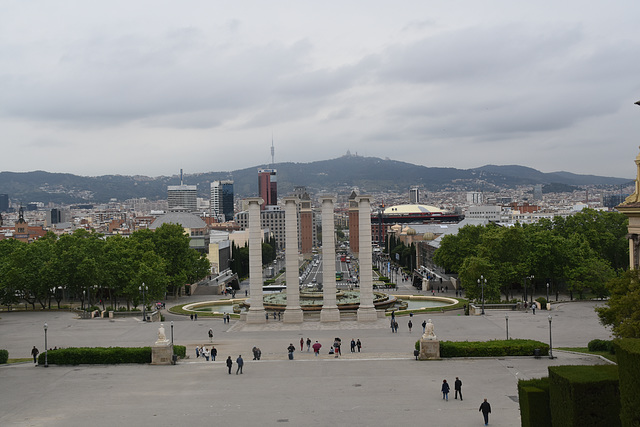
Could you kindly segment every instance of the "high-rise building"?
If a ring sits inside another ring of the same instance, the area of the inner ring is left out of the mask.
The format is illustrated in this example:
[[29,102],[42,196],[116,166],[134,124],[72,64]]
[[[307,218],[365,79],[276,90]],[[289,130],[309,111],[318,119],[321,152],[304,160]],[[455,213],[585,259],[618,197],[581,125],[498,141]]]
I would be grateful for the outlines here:
[[274,169],[262,169],[258,171],[258,182],[259,196],[263,199],[264,203],[260,206],[263,211],[269,206],[273,206],[277,205],[277,171]]
[[9,199],[8,194],[0,194],[0,212],[4,212],[8,211],[9,207]]
[[543,188],[542,184],[537,184],[534,186],[533,195],[533,199],[537,201],[541,201],[543,198]]
[[472,205],[478,205],[483,203],[483,199],[482,194],[481,192],[467,192],[466,199],[467,197],[467,203],[471,204]]
[[221,222],[233,220],[234,210],[234,193],[233,186],[234,182],[231,180],[223,180],[221,181],[213,181],[211,184],[211,208],[213,215]]
[[410,204],[420,204],[419,189],[418,187],[411,187],[410,190],[409,198],[410,200]]
[[197,212],[197,185],[188,185],[180,184],[182,185],[168,186],[168,201],[169,209],[174,209],[180,207],[190,212]]

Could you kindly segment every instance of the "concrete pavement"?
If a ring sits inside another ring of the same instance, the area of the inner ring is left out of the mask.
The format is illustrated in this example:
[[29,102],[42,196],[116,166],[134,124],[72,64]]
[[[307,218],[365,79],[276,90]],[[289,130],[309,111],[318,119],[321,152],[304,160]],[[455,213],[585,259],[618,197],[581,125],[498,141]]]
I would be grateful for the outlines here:
[[[379,425],[425,423],[429,425],[482,425],[482,417],[477,408],[486,396],[493,408],[490,426],[518,426],[519,422],[516,384],[518,378],[545,377],[548,365],[606,363],[597,358],[556,351],[557,359],[540,358],[462,359],[416,362],[412,356],[413,344],[420,336],[422,319],[432,318],[439,340],[475,340],[502,339],[506,337],[505,313],[509,315],[509,335],[513,338],[529,338],[549,342],[548,312],[529,313],[488,311],[486,316],[462,316],[461,312],[435,313],[414,316],[412,334],[405,327],[410,317],[399,317],[400,333],[392,334],[386,318],[369,324],[346,321],[335,324],[312,322],[295,325],[271,321],[264,325],[247,325],[234,320],[228,326],[220,319],[200,319],[194,322],[183,316],[167,316],[166,329],[170,335],[169,320],[174,319],[175,344],[187,345],[189,358],[175,366],[87,366],[42,368],[27,364],[0,367],[0,425],[51,426],[111,425],[117,423],[167,426],[206,423],[224,423],[234,425]],[[47,321],[49,346],[139,346],[153,344],[159,323],[143,323],[139,319],[105,320],[79,320],[71,312],[4,313],[0,314],[0,348],[8,349],[11,357],[28,357],[33,344],[42,350],[44,336],[42,325]],[[599,324],[591,302],[573,302],[554,305],[552,327],[554,346],[584,346],[593,338],[610,339],[610,332]],[[464,401],[443,401],[439,392],[443,378],[452,383],[458,375],[463,382]],[[286,347],[292,342],[298,350],[300,337],[323,343],[322,357],[296,350],[293,362],[286,359]],[[218,349],[218,361],[208,363],[194,357],[194,345],[209,345],[208,328],[214,329],[214,344]],[[229,354],[234,360],[241,353],[245,360],[244,375],[228,375],[224,361]],[[335,336],[343,338],[343,357],[336,359],[326,354]],[[352,337],[363,342],[363,353],[350,354],[348,344]],[[263,360],[252,362],[251,347],[261,347]]]

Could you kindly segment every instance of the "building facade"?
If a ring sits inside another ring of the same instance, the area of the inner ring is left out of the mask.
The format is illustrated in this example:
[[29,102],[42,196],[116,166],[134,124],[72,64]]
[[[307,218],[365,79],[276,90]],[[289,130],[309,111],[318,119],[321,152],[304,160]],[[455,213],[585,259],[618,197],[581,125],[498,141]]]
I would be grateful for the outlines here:
[[219,222],[232,221],[234,214],[234,188],[233,190],[234,181],[230,180],[223,180],[221,181],[213,181],[211,184],[211,207],[212,215],[216,217]]
[[182,185],[168,186],[168,205],[169,209],[182,208],[190,212],[197,212],[197,185],[188,185],[180,184]]

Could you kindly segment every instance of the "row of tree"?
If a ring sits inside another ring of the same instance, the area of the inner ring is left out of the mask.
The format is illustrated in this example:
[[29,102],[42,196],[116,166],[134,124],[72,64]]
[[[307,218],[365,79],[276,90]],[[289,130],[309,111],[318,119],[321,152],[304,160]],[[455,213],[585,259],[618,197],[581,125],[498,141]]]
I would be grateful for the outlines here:
[[486,300],[499,301],[501,293],[508,299],[513,296],[513,289],[522,291],[525,286],[546,287],[546,283],[550,284],[552,293],[558,290],[564,290],[582,295],[585,291],[590,291],[601,297],[607,296],[606,282],[628,268],[627,218],[623,214],[586,209],[575,215],[566,217],[556,217],[552,220],[543,219],[535,224],[501,227],[496,225],[478,226],[465,226],[455,235],[444,236],[432,260],[448,272],[457,274],[468,298],[477,299],[482,291],[478,281],[481,276],[485,277],[484,295]]
[[[231,251],[232,255],[231,266],[231,270],[238,275],[241,280],[249,276],[249,248],[246,243],[242,248],[232,243]],[[275,260],[277,255],[276,251],[277,243],[274,237],[272,235],[267,241],[262,243],[262,265],[267,265],[271,263]]]
[[37,302],[43,309],[55,299],[59,307],[63,298],[73,298],[81,301],[83,306],[106,302],[113,307],[123,302],[128,306],[138,306],[144,297],[140,289],[144,283],[147,302],[164,298],[168,295],[176,295],[183,285],[195,282],[209,274],[210,264],[206,257],[189,247],[189,237],[180,225],[166,223],[154,231],[148,230],[136,231],[127,238],[116,236],[105,237],[98,233],[78,230],[72,234],[58,237],[52,232],[30,244],[11,239],[0,240],[0,303],[9,306],[23,301],[35,307]]

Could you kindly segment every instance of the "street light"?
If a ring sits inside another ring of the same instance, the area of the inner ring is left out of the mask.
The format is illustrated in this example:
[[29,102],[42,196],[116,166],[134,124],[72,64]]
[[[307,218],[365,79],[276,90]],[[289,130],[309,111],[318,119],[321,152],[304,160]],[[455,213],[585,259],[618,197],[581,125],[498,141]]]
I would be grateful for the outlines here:
[[139,286],[139,290],[142,291],[143,297],[143,308],[142,313],[143,317],[143,321],[146,321],[146,296],[145,292],[148,290],[148,286],[147,286],[143,283],[142,282],[142,286]]
[[534,278],[533,274],[532,276],[529,276],[531,284],[532,290],[531,288],[530,302],[532,305],[533,301],[533,296],[535,288],[535,284],[533,280]]
[[554,358],[552,352],[552,316],[550,315],[548,316],[549,326],[549,358],[552,359]]
[[506,337],[507,341],[509,339],[508,322],[509,319],[507,314],[505,314],[506,328]]
[[481,286],[482,298],[482,305],[481,314],[483,315],[485,314],[484,305],[484,286],[486,285],[487,281],[487,279],[484,279],[483,275],[481,275],[481,278],[477,281],[479,286]]
[[547,291],[547,295],[546,299],[547,301],[547,305],[549,302],[549,289],[550,285],[549,282],[547,282],[546,287]]
[[171,343],[173,347],[174,339],[174,323],[175,322],[171,321]]
[[45,321],[43,328],[44,328],[45,348],[44,350],[45,354],[45,363],[44,367],[47,368],[48,366],[48,354],[47,334],[48,326],[46,322]]

